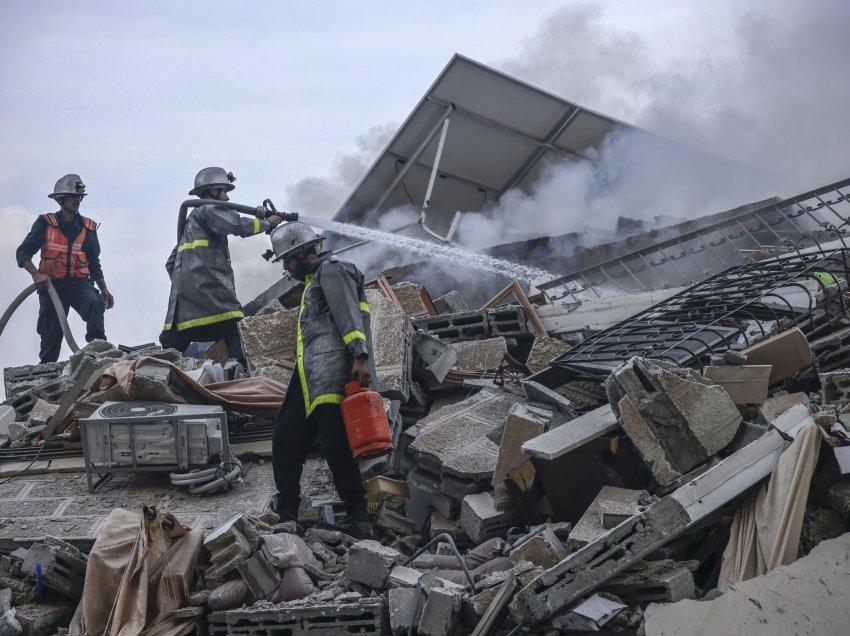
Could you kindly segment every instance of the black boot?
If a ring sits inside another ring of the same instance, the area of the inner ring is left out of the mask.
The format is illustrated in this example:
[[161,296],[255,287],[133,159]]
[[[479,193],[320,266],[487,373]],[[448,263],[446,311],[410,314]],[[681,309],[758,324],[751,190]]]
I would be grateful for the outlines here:
[[344,507],[346,511],[346,518],[342,526],[344,532],[359,540],[373,538],[372,526],[368,515],[366,498],[361,496],[359,497],[350,497],[344,500]]
[[297,522],[298,513],[301,501],[300,497],[296,496],[285,496],[278,493],[271,498],[270,507],[280,518],[280,523],[291,521]]

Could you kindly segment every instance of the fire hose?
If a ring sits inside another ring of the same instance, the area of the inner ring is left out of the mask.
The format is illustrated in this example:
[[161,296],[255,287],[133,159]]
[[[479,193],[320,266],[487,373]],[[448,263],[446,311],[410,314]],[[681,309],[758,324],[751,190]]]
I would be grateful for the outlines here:
[[194,208],[206,205],[213,205],[234,210],[241,213],[264,219],[274,215],[280,216],[284,222],[298,221],[298,213],[294,213],[278,212],[270,199],[264,200],[262,206],[250,206],[229,202],[205,199],[199,199],[195,200],[187,200],[181,203],[178,214],[177,235],[178,244],[182,238],[186,222],[189,208]]
[[[46,289],[55,309],[60,322],[64,337],[72,352],[77,352],[79,348],[72,335],[62,303],[51,281],[48,279],[46,283]],[[0,334],[1,336],[10,318],[25,299],[31,295],[37,288],[36,284],[34,283],[27,287],[13,300],[0,319]]]

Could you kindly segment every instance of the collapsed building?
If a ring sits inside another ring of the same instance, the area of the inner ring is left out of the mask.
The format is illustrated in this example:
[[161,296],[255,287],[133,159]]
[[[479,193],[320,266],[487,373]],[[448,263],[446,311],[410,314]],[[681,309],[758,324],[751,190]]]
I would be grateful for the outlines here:
[[[367,288],[378,383],[393,434],[393,453],[360,463],[376,537],[358,542],[338,529],[343,510],[324,461],[313,457],[305,467],[298,523],[282,523],[267,507],[274,490],[269,460],[274,416],[294,367],[299,285],[284,280],[253,302],[240,326],[247,366],[228,360],[222,344],[182,353],[152,345],[126,346],[94,341],[60,363],[4,369],[7,401],[0,407],[0,634],[115,633],[129,624],[168,634],[447,634],[570,633],[676,634],[702,621],[715,633],[841,633],[848,611],[838,588],[846,579],[850,516],[850,366],[849,251],[842,234],[850,215],[849,179],[785,199],[769,199],[701,218],[631,226],[631,236],[614,235],[544,263],[561,276],[534,285],[494,279],[502,287],[482,300],[480,278],[447,280],[448,289],[430,286],[407,261],[375,273]],[[523,91],[534,90],[458,56],[429,91],[427,125],[412,116],[401,130],[425,132],[385,165],[382,157],[337,217],[372,224],[405,188],[424,196],[437,177],[468,194],[480,186],[438,159],[446,112],[465,113],[471,130],[499,122],[463,107],[472,73]],[[570,105],[550,114],[551,126],[539,137],[552,147],[565,135],[591,147],[618,123]],[[531,150],[494,198],[535,170],[541,149],[511,127],[496,127]],[[419,224],[446,239],[452,233],[426,211]],[[496,247],[503,255],[535,252],[513,241]],[[595,121],[596,138],[574,124]]]

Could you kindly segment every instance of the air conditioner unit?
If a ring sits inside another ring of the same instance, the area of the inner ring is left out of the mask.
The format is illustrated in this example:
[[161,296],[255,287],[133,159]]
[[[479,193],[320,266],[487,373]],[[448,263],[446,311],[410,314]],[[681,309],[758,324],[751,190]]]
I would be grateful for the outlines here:
[[79,420],[85,463],[91,491],[91,472],[166,471],[184,470],[208,465],[231,459],[227,431],[226,415],[222,407],[206,405],[179,405],[157,402],[106,402],[87,418]]

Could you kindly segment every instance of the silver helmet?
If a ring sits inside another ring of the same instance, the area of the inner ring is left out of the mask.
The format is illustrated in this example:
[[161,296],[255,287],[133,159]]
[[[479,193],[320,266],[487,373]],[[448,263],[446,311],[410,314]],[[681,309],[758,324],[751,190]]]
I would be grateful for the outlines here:
[[212,188],[222,188],[227,192],[231,191],[236,187],[232,184],[236,179],[232,172],[228,172],[220,167],[209,167],[203,169],[197,173],[194,182],[194,188],[189,191],[189,195],[198,195],[205,190]]
[[272,248],[275,255],[273,262],[277,262],[315,245],[321,244],[325,237],[317,234],[309,225],[301,222],[290,222],[277,227],[271,235]]
[[86,196],[85,185],[78,174],[67,174],[59,179],[55,184],[53,193],[46,195],[50,198],[55,199],[60,198],[65,195],[78,195],[82,197]]

